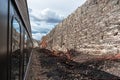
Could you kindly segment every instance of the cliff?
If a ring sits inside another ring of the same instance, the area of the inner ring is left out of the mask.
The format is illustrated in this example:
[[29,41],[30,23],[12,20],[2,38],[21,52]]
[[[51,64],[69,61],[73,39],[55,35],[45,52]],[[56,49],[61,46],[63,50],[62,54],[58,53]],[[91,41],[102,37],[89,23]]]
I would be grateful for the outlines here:
[[120,53],[120,44],[119,46],[120,40],[120,0],[87,0],[81,7],[77,8],[77,10],[70,15],[55,27],[50,33],[46,35],[47,39],[47,47],[48,49],[52,49],[52,47],[59,45],[61,48],[63,45],[70,50],[73,50],[78,51],[84,53],[95,55],[110,54],[115,54]]

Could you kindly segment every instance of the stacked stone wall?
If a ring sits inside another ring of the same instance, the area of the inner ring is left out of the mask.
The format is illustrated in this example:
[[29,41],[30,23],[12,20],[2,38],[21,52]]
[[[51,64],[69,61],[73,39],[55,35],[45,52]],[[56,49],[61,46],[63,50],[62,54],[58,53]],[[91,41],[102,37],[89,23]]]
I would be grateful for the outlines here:
[[62,47],[62,44],[65,43],[65,47],[69,49],[73,49],[80,52],[94,54],[113,53],[120,53],[119,51],[120,49],[120,0],[87,0],[81,7],[77,8],[77,10],[70,15],[55,27],[50,33],[45,36],[47,36],[48,48],[51,49],[53,48],[51,47],[58,45]]

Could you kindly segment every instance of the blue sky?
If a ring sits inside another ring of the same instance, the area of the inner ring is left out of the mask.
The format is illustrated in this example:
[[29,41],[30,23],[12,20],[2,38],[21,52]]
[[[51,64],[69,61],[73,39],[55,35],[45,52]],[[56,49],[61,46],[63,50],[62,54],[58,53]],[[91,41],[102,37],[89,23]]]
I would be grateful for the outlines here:
[[27,0],[28,2],[29,11],[30,19],[32,30],[32,35],[34,39],[40,40],[42,36],[43,36],[50,32],[50,30],[52,30],[55,26],[56,25],[69,15],[74,11],[86,1],[87,0]]

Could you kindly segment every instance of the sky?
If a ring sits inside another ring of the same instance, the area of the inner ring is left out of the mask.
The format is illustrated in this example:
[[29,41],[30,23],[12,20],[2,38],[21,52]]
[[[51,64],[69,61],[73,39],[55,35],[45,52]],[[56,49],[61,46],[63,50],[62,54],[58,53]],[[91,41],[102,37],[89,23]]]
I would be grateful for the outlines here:
[[27,0],[28,4],[30,19],[31,26],[32,30],[32,35],[34,39],[39,40],[43,37],[41,36],[44,36],[50,32],[55,26],[56,25],[61,22],[61,21],[73,12],[87,0]]

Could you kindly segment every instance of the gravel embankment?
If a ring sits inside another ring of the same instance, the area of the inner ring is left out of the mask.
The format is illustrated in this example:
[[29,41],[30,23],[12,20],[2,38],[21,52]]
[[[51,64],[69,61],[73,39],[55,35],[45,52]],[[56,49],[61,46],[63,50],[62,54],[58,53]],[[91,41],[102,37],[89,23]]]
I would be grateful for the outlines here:
[[[32,57],[31,71],[30,72],[31,76],[31,80],[120,80],[120,60],[96,60],[91,58],[91,60],[88,59],[87,61],[77,62],[60,57],[55,57],[57,56],[52,55],[52,52],[46,49],[35,49]],[[81,53],[80,55],[79,55],[83,60],[83,56]],[[85,59],[87,59],[85,58],[89,56],[88,55],[84,55]]]

